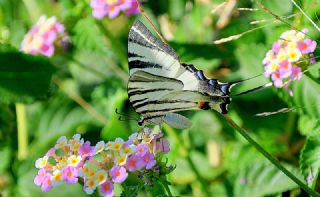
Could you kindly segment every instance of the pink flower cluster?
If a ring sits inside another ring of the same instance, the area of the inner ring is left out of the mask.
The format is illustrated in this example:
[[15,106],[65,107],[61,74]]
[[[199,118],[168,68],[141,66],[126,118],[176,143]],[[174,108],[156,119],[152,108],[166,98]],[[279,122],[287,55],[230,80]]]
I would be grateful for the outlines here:
[[37,175],[34,180],[34,183],[39,186],[41,186],[41,190],[45,192],[50,191],[54,185],[58,185],[64,182],[68,184],[72,184],[78,182],[78,175],[79,169],[81,169],[87,159],[94,155],[94,147],[90,146],[90,142],[85,142],[78,133],[72,137],[73,138],[68,140],[65,136],[60,137],[54,147],[49,150],[44,157],[40,158],[36,160],[35,165],[39,170]]
[[168,141],[162,138],[162,134],[155,134],[151,129],[144,129],[143,132],[132,134],[126,142],[119,137],[114,141],[110,141],[106,143],[103,141],[98,142],[95,146],[91,146],[89,141],[85,142],[78,133],[69,140],[64,136],[59,138],[55,146],[49,150],[45,156],[37,160],[35,165],[39,170],[37,175],[34,180],[35,184],[41,187],[44,192],[50,191],[53,186],[63,183],[72,184],[77,183],[79,179],[83,180],[83,189],[87,194],[91,194],[99,187],[100,193],[104,196],[114,196],[114,183],[121,184],[126,180],[130,172],[145,170],[151,170],[156,167],[157,162],[156,157],[158,153],[166,153],[170,150]]
[[309,39],[305,39],[307,29],[302,30],[304,31],[299,32],[292,30],[284,32],[280,37],[280,39],[273,44],[272,49],[268,51],[263,61],[265,73],[266,78],[271,76],[274,86],[279,88],[284,87],[288,87],[292,81],[301,79],[303,69],[310,64],[316,63],[313,54],[317,44],[315,41]]
[[41,16],[37,22],[25,36],[21,44],[21,50],[26,53],[31,54],[41,54],[45,56],[50,57],[54,54],[55,50],[55,46],[60,46],[67,42],[68,42],[68,37],[64,31],[64,25],[58,22],[55,16],[48,18],[45,16]]
[[169,142],[163,138],[161,134],[154,134],[152,130],[145,128],[143,132],[132,134],[126,142],[122,138],[118,138],[105,144],[103,141],[99,142],[96,146],[96,153],[98,157],[92,158],[86,162],[81,173],[84,180],[84,189],[87,194],[92,194],[96,188],[100,186],[100,193],[106,196],[113,196],[113,184],[118,183],[120,184],[126,180],[128,176],[128,172],[131,172],[145,170],[149,170],[156,166],[157,161],[155,157],[159,153],[167,153],[169,150]]
[[120,13],[122,10],[127,16],[129,15],[136,14],[140,12],[138,5],[136,1],[137,0],[91,0],[91,4],[90,4],[93,10],[93,16],[98,19],[101,19],[107,15],[110,19],[117,17]]

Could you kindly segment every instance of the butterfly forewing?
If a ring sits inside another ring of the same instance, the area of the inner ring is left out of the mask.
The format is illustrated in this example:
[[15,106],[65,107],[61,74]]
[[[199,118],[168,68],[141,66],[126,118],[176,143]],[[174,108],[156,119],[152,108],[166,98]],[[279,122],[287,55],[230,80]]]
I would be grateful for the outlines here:
[[140,21],[136,21],[133,25],[129,33],[128,51],[129,71],[131,75],[137,71],[142,70],[149,73],[156,75],[161,76],[168,78],[173,78],[181,81],[184,85],[184,90],[197,90],[197,81],[196,77],[194,73],[182,66],[177,55],[173,49],[158,39],[154,37],[151,33]]
[[[204,75],[202,71],[196,69],[193,65],[181,64],[177,55],[173,49],[152,35],[148,29],[139,21],[136,21],[131,28],[129,33],[128,52],[128,57],[130,78],[128,84],[128,93],[129,99],[136,111],[141,115],[143,120],[149,120],[154,123],[159,124],[164,121],[176,127],[177,124],[188,125],[186,119],[178,115],[167,115],[170,113],[194,109],[214,109],[222,113],[226,112],[226,101],[223,97],[228,95],[229,85],[220,83],[216,80],[207,79]],[[209,82],[215,82],[214,84]]]

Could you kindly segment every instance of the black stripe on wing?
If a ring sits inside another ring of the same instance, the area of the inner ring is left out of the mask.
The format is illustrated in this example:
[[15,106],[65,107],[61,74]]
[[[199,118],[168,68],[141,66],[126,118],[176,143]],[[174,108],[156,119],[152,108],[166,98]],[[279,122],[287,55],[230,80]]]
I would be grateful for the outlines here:
[[141,107],[143,107],[150,104],[157,104],[162,105],[160,104],[175,103],[193,103],[198,104],[195,102],[190,101],[178,100],[170,100],[162,101],[164,100],[160,101],[158,100],[155,100],[151,101],[145,101],[141,103],[135,105],[134,103],[133,106],[137,109]]
[[137,54],[129,52],[128,53],[128,58],[133,57],[138,57],[142,58],[144,57]]
[[170,55],[176,59],[177,60],[179,59],[178,56],[172,48],[164,43],[153,35],[147,28],[143,23],[138,20],[136,21],[135,21],[129,32],[129,37],[128,35],[129,42],[131,42],[136,43],[142,46],[154,49],[160,50]]
[[[152,86],[152,83],[155,82],[168,82],[176,85],[174,88],[178,89],[182,89],[183,87],[183,83],[179,80],[171,78],[155,75],[141,70],[132,74],[129,79],[128,84],[128,91],[132,88],[136,88],[134,84],[134,83],[141,82],[145,83],[141,89],[153,89],[157,87]],[[174,87],[165,87],[168,88],[172,88]],[[162,87],[160,88],[165,88],[163,87]]]
[[153,89],[139,90],[132,90],[134,91],[129,90],[128,92],[128,96],[130,97],[136,95],[142,95],[147,93],[161,91],[166,91],[173,90],[175,89],[167,88],[155,88],[157,89]]
[[162,66],[161,65],[148,62],[137,60],[132,60],[134,61],[129,61],[129,65],[130,69],[137,68],[160,68],[161,70]]
[[166,108],[155,110],[145,110],[138,112],[140,114],[146,117],[150,116],[150,114],[159,114],[155,116],[162,115],[164,115],[170,112],[174,112],[183,111],[189,110],[189,108],[183,107],[178,107],[176,108]]

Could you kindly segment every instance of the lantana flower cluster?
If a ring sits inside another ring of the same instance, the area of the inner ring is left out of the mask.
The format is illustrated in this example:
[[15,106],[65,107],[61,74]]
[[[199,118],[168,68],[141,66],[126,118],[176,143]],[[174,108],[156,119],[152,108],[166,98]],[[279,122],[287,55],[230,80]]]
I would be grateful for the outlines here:
[[272,49],[268,51],[263,61],[264,67],[264,73],[266,77],[271,77],[272,80],[275,87],[280,88],[285,87],[287,89],[291,82],[295,80],[300,80],[303,70],[310,64],[314,64],[315,62],[313,53],[316,47],[317,43],[311,39],[305,38],[306,32],[307,34],[307,29],[305,29],[300,32],[294,30],[290,30],[285,32],[281,34],[280,39],[273,44]]
[[[135,174],[138,178],[142,179],[144,174],[151,174],[149,172],[158,172],[161,167],[157,161],[157,157],[159,153],[167,153],[169,150],[169,144],[167,140],[163,138],[162,134],[156,134],[150,129],[145,128],[143,132],[135,133],[131,135],[127,141],[120,138],[108,142],[100,141],[95,146],[91,146],[89,141],[84,142],[80,135],[76,134],[69,140],[64,136],[59,138],[55,146],[48,151],[44,157],[40,158],[36,161],[35,165],[39,170],[34,180],[35,184],[41,187],[42,191],[46,192],[51,190],[53,186],[58,185],[64,182],[67,184],[73,184],[82,181],[84,190],[87,194],[91,194],[98,189],[103,196],[114,196],[114,184],[120,184],[124,182],[130,173]],[[148,177],[145,177],[145,181],[148,182]]]
[[48,18],[45,16],[41,16],[37,22],[25,36],[21,44],[21,50],[26,53],[35,55],[37,54],[41,54],[45,56],[50,57],[55,53],[55,47],[60,46],[64,46],[68,41],[68,37],[64,30],[65,30],[64,25],[58,22],[55,16]]
[[139,9],[138,4],[135,0],[91,0],[90,4],[93,10],[93,16],[98,19],[101,19],[107,16],[111,19],[115,18],[119,15],[121,11],[125,13],[127,16],[139,13]]

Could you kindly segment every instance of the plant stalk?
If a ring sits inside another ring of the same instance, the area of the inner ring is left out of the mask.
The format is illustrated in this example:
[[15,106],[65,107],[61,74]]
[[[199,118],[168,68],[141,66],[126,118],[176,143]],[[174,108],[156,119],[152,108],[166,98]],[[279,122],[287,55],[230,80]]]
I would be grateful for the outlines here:
[[167,195],[169,196],[173,196],[167,183],[163,181],[160,181],[160,182],[163,186],[166,191]]
[[17,128],[18,146],[18,158],[19,160],[23,160],[26,159],[28,152],[28,134],[27,129],[26,110],[25,105],[20,103],[16,103],[16,110]]
[[289,171],[283,166],[281,164],[276,158],[271,155],[263,148],[252,138],[248,135],[247,131],[236,124],[228,115],[224,115],[224,117],[231,126],[235,129],[252,145],[264,156],[274,165],[281,171],[286,175],[299,186],[300,186],[300,188],[307,192],[310,196],[316,197],[320,197],[319,193],[318,193],[314,191],[310,188],[298,178]]
[[298,8],[300,12],[304,15],[315,28],[320,32],[320,29],[312,19],[307,15],[297,3],[293,0],[290,1],[296,6],[294,7],[297,7]]

